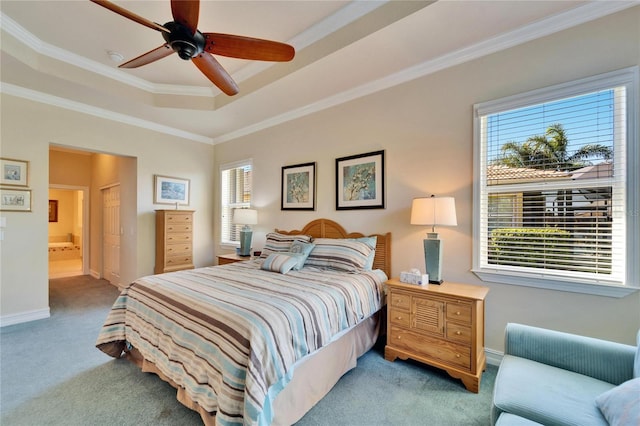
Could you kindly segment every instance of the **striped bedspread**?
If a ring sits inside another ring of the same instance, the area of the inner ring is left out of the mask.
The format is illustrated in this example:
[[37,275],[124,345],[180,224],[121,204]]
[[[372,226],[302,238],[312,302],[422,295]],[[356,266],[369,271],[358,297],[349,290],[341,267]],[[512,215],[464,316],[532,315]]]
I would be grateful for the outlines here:
[[251,261],[150,276],[136,280],[124,290],[114,304],[98,336],[97,347],[113,357],[120,357],[127,343],[134,347],[174,383],[185,389],[188,396],[209,412],[216,412],[216,423],[223,425],[247,424],[252,425],[269,424],[272,418],[271,401],[291,378],[293,363],[329,343],[336,334],[355,325],[380,309],[382,284],[387,278],[380,270],[357,274],[323,271],[307,267],[284,275],[259,269],[260,261]]

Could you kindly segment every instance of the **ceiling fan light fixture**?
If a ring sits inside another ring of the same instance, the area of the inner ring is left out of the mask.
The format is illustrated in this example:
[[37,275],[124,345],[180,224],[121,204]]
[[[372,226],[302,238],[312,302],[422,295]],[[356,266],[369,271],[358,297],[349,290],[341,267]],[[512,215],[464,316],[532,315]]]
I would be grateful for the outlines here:
[[184,60],[188,60],[195,56],[198,52],[197,46],[193,44],[183,40],[179,40],[171,43],[170,45],[173,50],[177,52],[179,57]]

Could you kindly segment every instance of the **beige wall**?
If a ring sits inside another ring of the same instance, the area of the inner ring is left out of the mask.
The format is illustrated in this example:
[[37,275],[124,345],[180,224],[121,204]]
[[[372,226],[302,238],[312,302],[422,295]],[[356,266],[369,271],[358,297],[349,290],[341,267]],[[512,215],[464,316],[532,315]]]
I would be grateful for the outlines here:
[[[131,245],[132,254],[124,258],[121,268],[122,281],[126,283],[141,275],[153,274],[155,238],[155,209],[168,207],[153,204],[153,175],[158,174],[191,179],[191,209],[197,210],[194,217],[194,262],[198,267],[214,264],[213,227],[213,146],[183,139],[3,94],[0,99],[1,103],[0,156],[29,161],[29,187],[32,191],[33,212],[29,213],[1,212],[7,219],[7,226],[4,230],[4,240],[0,242],[0,318],[2,325],[48,316],[48,275],[47,256],[49,167],[49,144],[55,144],[109,154],[89,166],[103,178],[100,182],[92,175],[91,197],[100,192],[97,185],[118,180],[122,183],[131,182],[123,194],[125,217],[131,217],[130,222],[123,223],[125,244]],[[134,170],[122,164],[115,167],[117,175],[109,175],[105,170],[115,170],[104,164],[114,155],[127,157],[136,164]],[[68,181],[59,184],[76,184]],[[127,215],[128,208],[133,214]]]
[[[255,227],[254,248],[264,244],[264,234],[274,228],[298,229],[312,218],[328,217],[344,225],[348,231],[393,232],[392,264],[394,276],[411,267],[424,268],[422,244],[426,229],[409,225],[411,198],[433,194],[455,196],[459,226],[453,228],[440,227],[439,232],[444,242],[444,280],[483,284],[490,287],[486,308],[486,347],[499,352],[503,350],[504,328],[507,322],[520,322],[610,339],[631,344],[640,325],[640,296],[638,292],[620,299],[481,282],[470,270],[472,265],[472,200],[473,164],[472,107],[476,103],[626,67],[640,64],[640,8],[636,8],[495,54],[248,136],[215,147],[216,170],[219,164],[252,157],[254,166],[254,205],[259,211],[259,224]],[[335,158],[381,149],[386,151],[387,205],[385,210],[335,211]],[[280,175],[282,166],[317,161],[317,208],[315,212],[280,211]]]

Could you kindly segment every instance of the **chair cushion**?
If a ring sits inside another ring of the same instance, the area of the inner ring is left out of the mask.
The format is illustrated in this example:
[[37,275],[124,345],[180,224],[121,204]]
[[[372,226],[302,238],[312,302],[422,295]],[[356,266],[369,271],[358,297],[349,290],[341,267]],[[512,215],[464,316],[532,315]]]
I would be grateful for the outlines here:
[[608,390],[613,389],[615,385],[583,375],[511,355],[504,355],[496,378],[494,392],[494,405],[497,412],[501,411],[513,414],[545,425],[556,424],[572,424],[584,426],[599,425],[607,425],[606,421],[595,402],[596,397]]
[[502,413],[499,417],[497,423],[496,421],[495,426],[544,426],[539,423],[508,413]]
[[636,378],[628,381],[602,394],[596,398],[596,404],[611,426],[640,425],[640,378]]

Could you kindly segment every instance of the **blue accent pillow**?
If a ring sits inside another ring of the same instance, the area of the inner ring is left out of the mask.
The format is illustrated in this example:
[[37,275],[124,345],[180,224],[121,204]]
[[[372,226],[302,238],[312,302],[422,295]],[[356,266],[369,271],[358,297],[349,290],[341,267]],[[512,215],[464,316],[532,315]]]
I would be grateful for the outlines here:
[[307,258],[312,250],[316,245],[312,243],[308,243],[300,241],[295,241],[291,244],[290,251],[286,253],[296,258],[299,262],[292,268],[295,270],[300,270],[304,265]]
[[640,425],[640,378],[636,378],[625,382],[618,386],[603,393],[596,398],[596,404],[609,424],[613,426]]
[[261,269],[266,271],[277,272],[284,274],[288,273],[293,267],[297,265],[298,260],[295,256],[291,256],[287,254],[283,253],[273,253],[268,255],[261,265]]

